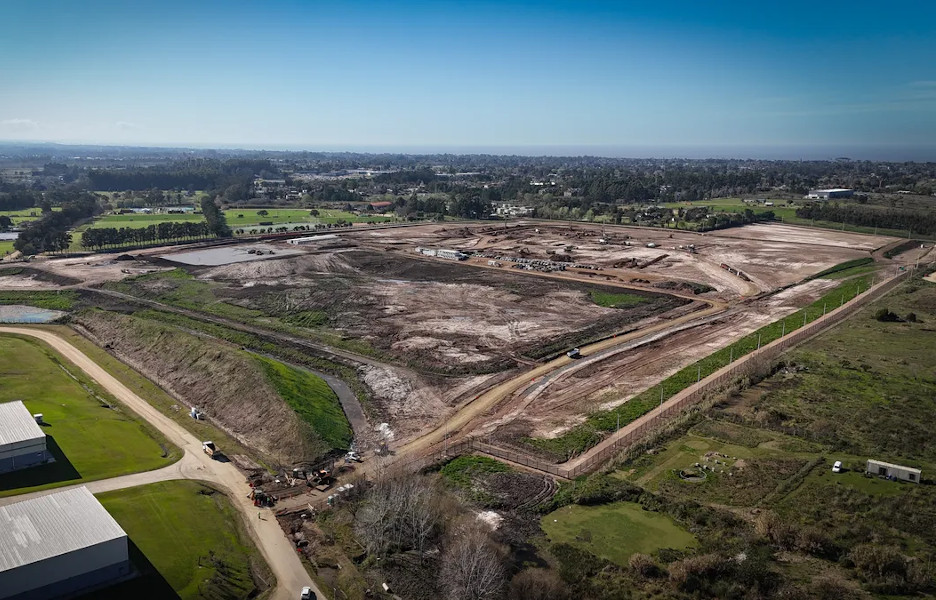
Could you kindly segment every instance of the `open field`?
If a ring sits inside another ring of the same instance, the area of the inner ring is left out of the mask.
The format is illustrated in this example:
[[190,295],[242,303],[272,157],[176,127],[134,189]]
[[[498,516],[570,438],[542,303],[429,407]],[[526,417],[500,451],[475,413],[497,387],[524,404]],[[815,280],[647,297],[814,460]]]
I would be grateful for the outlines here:
[[[246,599],[254,596],[261,584],[253,578],[252,571],[268,578],[267,567],[243,528],[241,518],[223,494],[207,486],[192,481],[171,481],[99,494],[98,499],[127,533],[129,538],[182,600],[205,598]],[[150,597],[138,582],[131,581],[106,592],[110,597]]]
[[[691,427],[658,443],[654,449],[627,458],[615,474],[675,502],[691,501],[736,507],[740,514],[751,514],[757,531],[786,556],[783,568],[786,575],[805,579],[819,571],[849,566],[842,574],[867,590],[880,594],[904,594],[931,589],[933,579],[908,565],[929,560],[936,545],[936,490],[931,481],[936,465],[936,447],[930,433],[934,424],[931,399],[936,391],[936,366],[931,359],[936,349],[931,325],[936,321],[936,286],[917,277],[857,313],[854,317],[787,354],[776,373],[720,403],[703,418],[688,422]],[[887,481],[862,475],[868,457],[922,468],[924,483],[918,485]],[[889,577],[872,570],[859,552],[871,552],[869,544],[896,566]],[[903,322],[881,322],[874,317],[884,307],[905,318]],[[829,469],[833,461],[842,460],[847,471],[836,475]],[[802,573],[791,566],[807,562],[815,566]]]
[[664,548],[683,550],[695,547],[697,543],[693,536],[675,524],[665,515],[644,510],[638,503],[621,502],[596,506],[569,505],[543,516],[541,526],[551,543],[567,543],[584,549],[595,555],[625,567],[631,555],[637,552],[649,554]]
[[13,252],[14,250],[14,240],[0,240],[0,257]]
[[53,463],[0,475],[0,495],[7,496],[26,491],[113,477],[167,466],[182,457],[180,451],[122,407],[87,379],[74,367],[40,343],[29,339],[0,334],[0,403],[21,399],[32,413],[44,413],[48,448],[57,460]]
[[[351,222],[379,223],[391,220],[391,218],[373,215],[363,215],[332,209],[317,209],[318,216],[311,215],[310,209],[290,209],[270,208],[266,209],[248,208],[236,208],[223,211],[228,225],[233,228],[257,226],[271,226],[307,224],[333,224],[340,221]],[[96,219],[92,226],[97,228],[108,227],[121,227],[138,228],[165,222],[201,222],[204,218],[201,213],[171,214],[165,213],[144,214],[140,213],[108,214]],[[23,219],[27,217],[16,217]]]

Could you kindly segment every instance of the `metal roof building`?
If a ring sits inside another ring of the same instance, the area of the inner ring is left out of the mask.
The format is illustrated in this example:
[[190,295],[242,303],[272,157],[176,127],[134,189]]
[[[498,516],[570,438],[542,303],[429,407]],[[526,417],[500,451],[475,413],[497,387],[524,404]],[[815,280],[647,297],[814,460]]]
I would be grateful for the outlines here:
[[21,400],[0,404],[0,473],[27,467],[46,462],[51,458],[47,451],[45,434],[32,415]]
[[131,573],[127,535],[85,486],[0,506],[0,598],[22,600],[53,598],[99,587],[127,576]]

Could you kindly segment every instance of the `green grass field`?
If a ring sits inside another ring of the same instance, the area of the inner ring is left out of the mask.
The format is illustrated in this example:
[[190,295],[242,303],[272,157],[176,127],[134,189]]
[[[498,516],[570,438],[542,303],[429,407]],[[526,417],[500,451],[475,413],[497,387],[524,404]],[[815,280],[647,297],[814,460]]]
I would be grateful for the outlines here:
[[202,214],[111,214],[98,217],[90,227],[97,228],[142,228],[164,222],[202,222],[204,219]]
[[[848,319],[783,356],[783,368],[761,382],[719,402],[705,415],[689,421],[691,427],[657,443],[652,451],[636,453],[619,465],[615,475],[650,490],[666,502],[732,506],[741,514],[759,514],[757,532],[771,544],[793,555],[784,564],[812,564],[814,568],[785,570],[785,577],[808,581],[815,572],[843,567],[841,559],[855,548],[870,545],[896,565],[928,560],[936,543],[936,487],[929,481],[936,470],[936,443],[931,433],[934,424],[932,399],[936,393],[936,339],[931,332],[936,319],[936,285],[917,278],[898,287]],[[913,590],[930,591],[932,578],[907,571],[883,575],[846,563],[842,575],[863,582],[872,593],[912,594]],[[886,481],[863,474],[868,457],[923,468],[923,484]],[[687,481],[678,477],[681,470],[696,470],[696,462],[712,467],[703,481]],[[903,322],[879,322],[874,316],[884,307],[904,318]],[[840,459],[846,471],[832,474],[831,464]],[[612,518],[600,526],[612,527]]]
[[48,426],[43,429],[49,438],[47,444],[57,462],[7,474],[0,475],[0,496],[14,495],[25,491],[106,478],[164,467],[180,459],[181,452],[148,426],[85,378],[78,368],[65,361],[38,341],[3,334],[0,338],[0,402],[22,400],[31,413],[43,413]]
[[683,550],[699,545],[694,536],[678,526],[666,515],[645,510],[638,504],[629,501],[595,506],[569,505],[545,515],[541,521],[541,527],[552,543],[567,543],[625,567],[631,555],[638,552],[648,554],[664,548]]
[[[258,591],[251,575],[251,568],[261,571],[264,579],[270,581],[266,566],[244,529],[241,517],[223,494],[202,484],[190,481],[173,481],[153,484],[99,494],[98,498],[168,584],[182,600],[205,598],[244,599],[254,597]],[[118,590],[107,591],[115,597],[124,592],[123,597],[140,597],[130,593],[135,585],[132,580]]]
[[0,257],[13,252],[14,250],[14,240],[0,240]]
[[[6,216],[10,217],[14,225],[18,226],[40,218],[41,216],[41,211],[39,207],[10,211],[0,211],[0,216]],[[60,207],[53,207],[52,211],[60,210]]]

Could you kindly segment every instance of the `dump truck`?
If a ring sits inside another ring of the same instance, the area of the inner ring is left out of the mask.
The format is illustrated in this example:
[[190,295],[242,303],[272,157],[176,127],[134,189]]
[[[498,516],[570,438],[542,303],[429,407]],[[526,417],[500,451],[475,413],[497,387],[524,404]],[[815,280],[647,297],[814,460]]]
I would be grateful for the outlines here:
[[221,453],[213,441],[203,441],[203,450],[208,456],[212,458],[216,458]]

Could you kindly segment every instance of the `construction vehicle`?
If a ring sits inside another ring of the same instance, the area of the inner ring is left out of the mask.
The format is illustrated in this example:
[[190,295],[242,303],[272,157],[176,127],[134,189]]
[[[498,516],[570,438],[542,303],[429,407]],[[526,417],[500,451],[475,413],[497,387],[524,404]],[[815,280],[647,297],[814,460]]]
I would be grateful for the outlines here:
[[220,452],[216,445],[211,441],[204,441],[202,445],[204,453],[213,459],[216,458],[220,455]]
[[308,478],[310,485],[319,491],[325,491],[329,489],[334,482],[334,478],[328,469],[320,469],[322,470],[313,471]]

